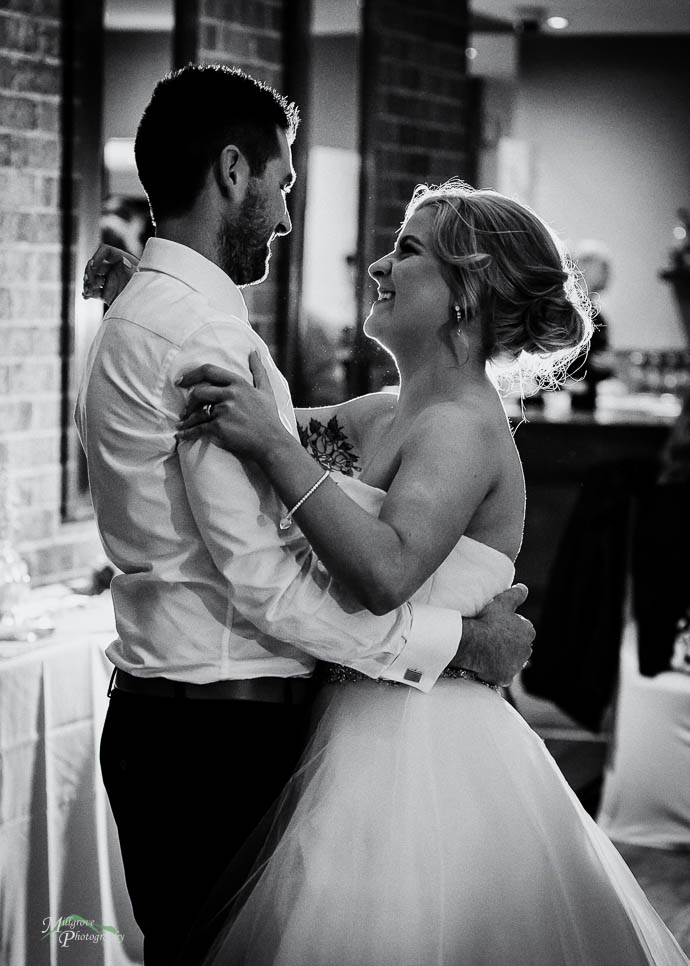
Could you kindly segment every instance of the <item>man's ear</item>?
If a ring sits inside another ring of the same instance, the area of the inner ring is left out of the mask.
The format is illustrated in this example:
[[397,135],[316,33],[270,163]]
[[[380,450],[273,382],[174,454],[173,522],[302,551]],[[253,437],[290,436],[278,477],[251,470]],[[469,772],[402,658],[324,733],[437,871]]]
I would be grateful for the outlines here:
[[233,197],[238,201],[242,201],[250,175],[249,165],[242,151],[235,145],[229,144],[224,147],[218,157],[214,170],[218,187],[223,197]]

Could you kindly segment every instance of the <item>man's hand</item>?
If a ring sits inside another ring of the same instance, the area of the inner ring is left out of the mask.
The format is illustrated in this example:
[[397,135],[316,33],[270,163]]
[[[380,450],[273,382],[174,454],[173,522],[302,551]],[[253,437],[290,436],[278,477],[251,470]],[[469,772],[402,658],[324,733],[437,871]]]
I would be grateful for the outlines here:
[[535,633],[533,625],[514,611],[525,602],[528,591],[524,585],[517,584],[494,598],[475,618],[464,618],[462,637],[458,651],[450,666],[471,670],[482,680],[504,687],[509,686],[514,677],[526,664],[531,654]]

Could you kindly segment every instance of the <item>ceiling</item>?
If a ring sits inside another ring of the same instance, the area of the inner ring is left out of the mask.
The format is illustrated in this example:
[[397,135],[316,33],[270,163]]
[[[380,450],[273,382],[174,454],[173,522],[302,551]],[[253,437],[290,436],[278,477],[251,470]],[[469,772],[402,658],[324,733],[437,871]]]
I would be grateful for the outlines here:
[[[546,16],[555,15],[566,17],[571,24],[563,34],[690,33],[690,0],[545,0],[537,5],[516,3],[512,0],[469,0],[472,13],[489,19],[499,29],[508,29],[511,23],[533,17],[532,11],[538,10]],[[107,29],[148,30],[172,29],[173,20],[173,0],[105,0],[105,20]],[[350,33],[357,32],[362,0],[312,0],[314,12],[314,30],[318,33]]]

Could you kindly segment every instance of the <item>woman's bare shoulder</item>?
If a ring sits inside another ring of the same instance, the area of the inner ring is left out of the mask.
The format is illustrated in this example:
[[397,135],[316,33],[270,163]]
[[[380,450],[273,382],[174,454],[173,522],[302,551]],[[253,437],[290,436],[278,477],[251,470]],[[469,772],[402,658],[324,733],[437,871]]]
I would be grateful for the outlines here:
[[509,457],[507,442],[514,449],[506,421],[490,407],[476,406],[459,406],[454,403],[442,402],[428,407],[420,413],[411,425],[402,445],[401,453],[403,465],[420,473],[427,479],[433,477],[454,485],[458,477],[470,473],[474,478],[484,480],[488,487],[495,485],[502,475]]
[[348,417],[353,423],[365,426],[393,413],[397,404],[398,398],[397,392],[380,391],[356,397],[342,404],[343,409],[347,411]]
[[438,445],[439,441],[445,441],[446,446],[455,447],[465,447],[469,444],[481,447],[498,440],[506,431],[503,420],[497,417],[495,412],[480,406],[460,406],[451,402],[440,402],[423,409],[412,424],[406,442],[416,447],[426,439],[431,446]]
[[386,392],[376,392],[357,397],[335,405],[312,408],[296,409],[297,421],[302,427],[314,422],[326,425],[333,420],[342,426],[348,434],[358,438],[368,432],[374,423],[392,413],[397,402],[397,394]]

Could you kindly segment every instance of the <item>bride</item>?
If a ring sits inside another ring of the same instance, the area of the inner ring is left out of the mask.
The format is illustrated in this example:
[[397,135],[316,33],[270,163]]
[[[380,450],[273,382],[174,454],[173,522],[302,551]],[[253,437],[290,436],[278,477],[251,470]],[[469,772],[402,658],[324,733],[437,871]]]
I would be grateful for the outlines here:
[[[688,963],[609,840],[583,810],[540,740],[497,690],[461,672],[442,677],[429,695],[363,678],[354,671],[327,666],[312,740],[273,815],[272,829],[244,888],[227,898],[227,911],[206,964],[220,966],[629,966]],[[525,494],[520,462],[487,362],[511,361],[548,377],[582,347],[592,330],[587,305],[559,242],[531,211],[504,196],[452,182],[438,188],[417,188],[393,251],[370,266],[379,294],[364,329],[394,356],[400,375],[400,394],[375,393],[340,405],[301,413],[311,453],[348,471],[326,473],[281,424],[259,358],[250,359],[255,386],[211,365],[186,376],[190,402],[179,433],[182,444],[200,437],[258,462],[289,509],[280,526],[300,525],[326,569],[378,614],[412,597],[472,614],[512,582],[523,527]]]

